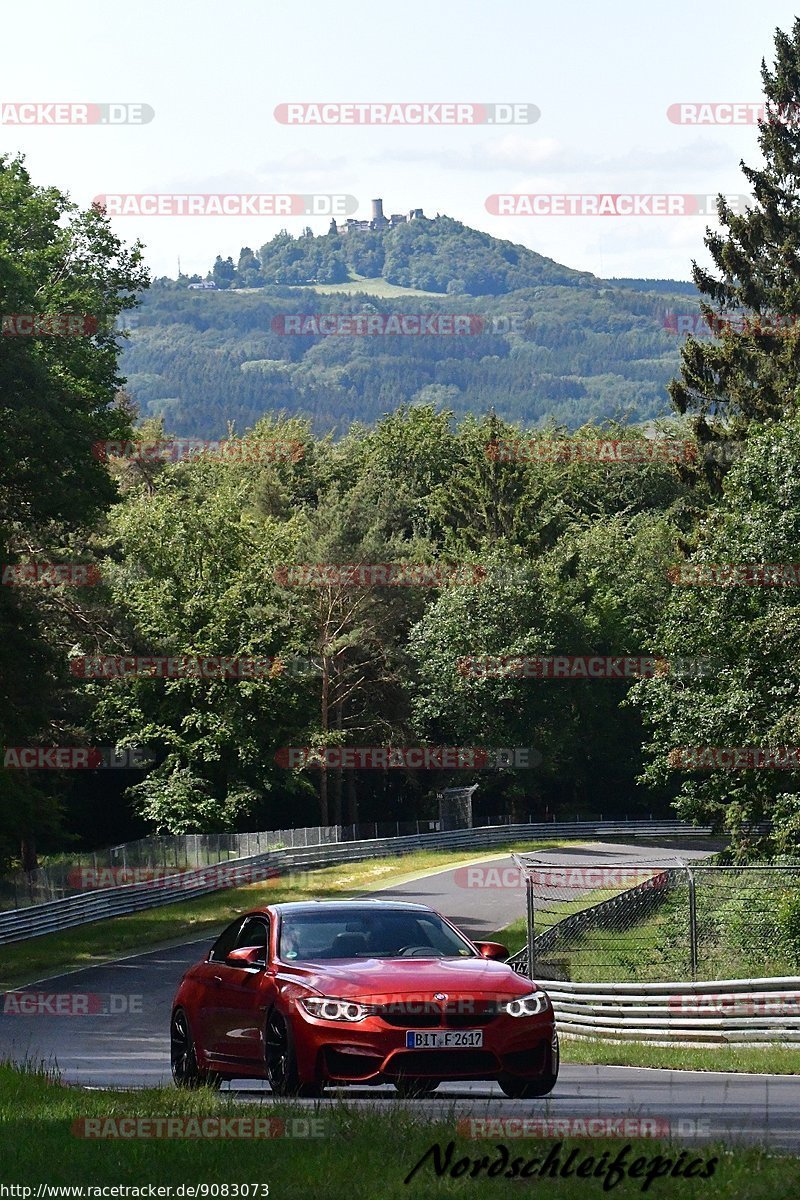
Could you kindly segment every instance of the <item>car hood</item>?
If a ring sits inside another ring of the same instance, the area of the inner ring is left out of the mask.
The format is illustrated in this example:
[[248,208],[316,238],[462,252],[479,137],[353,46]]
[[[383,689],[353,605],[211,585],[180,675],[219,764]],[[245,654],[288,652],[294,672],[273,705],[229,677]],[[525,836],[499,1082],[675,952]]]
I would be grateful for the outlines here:
[[419,999],[430,998],[438,991],[451,997],[460,993],[478,996],[515,996],[529,994],[537,986],[505,964],[481,958],[442,960],[358,958],[315,963],[293,963],[283,969],[295,981],[328,996],[375,1001],[390,998],[397,1000],[407,993]]

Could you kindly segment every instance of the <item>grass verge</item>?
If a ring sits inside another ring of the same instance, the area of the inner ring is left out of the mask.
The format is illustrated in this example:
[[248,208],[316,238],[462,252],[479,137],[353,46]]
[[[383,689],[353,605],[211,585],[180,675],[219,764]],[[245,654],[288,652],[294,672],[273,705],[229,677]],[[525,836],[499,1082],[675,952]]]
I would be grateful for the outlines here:
[[511,849],[551,849],[558,843],[538,842],[495,847],[470,854],[460,851],[424,851],[313,870],[298,871],[257,883],[155,908],[139,913],[103,920],[1,947],[0,990],[13,987],[75,968],[100,964],[140,950],[209,936],[240,912],[261,904],[312,898],[338,898],[404,882],[411,878],[464,863],[507,854]]
[[[103,1093],[63,1087],[44,1074],[0,1066],[0,1149],[3,1183],[31,1189],[12,1193],[26,1199],[37,1194],[37,1185],[79,1186],[88,1200],[91,1187],[120,1186],[137,1189],[126,1194],[148,1196],[147,1185],[173,1189],[172,1195],[192,1195],[187,1188],[208,1185],[193,1195],[280,1200],[353,1200],[477,1196],[505,1194],[515,1159],[519,1182],[545,1188],[548,1200],[572,1200],[575,1196],[600,1197],[613,1190],[614,1197],[659,1196],[689,1200],[710,1197],[726,1200],[768,1200],[796,1194],[800,1183],[800,1159],[760,1149],[688,1144],[682,1159],[680,1146],[656,1141],[505,1139],[495,1135],[477,1142],[458,1133],[455,1115],[431,1121],[424,1108],[398,1104],[385,1111],[351,1108],[344,1102],[313,1109],[283,1104],[242,1104],[203,1090],[187,1094],[169,1090]],[[88,1139],[75,1134],[75,1122],[102,1119],[96,1128],[109,1132],[108,1118],[277,1118],[289,1132],[305,1127],[294,1122],[320,1119],[322,1135],[311,1139],[291,1136],[229,1140],[122,1137]],[[603,1188],[609,1177],[601,1174],[621,1152],[633,1178],[626,1171],[614,1188]],[[436,1143],[448,1168],[438,1176],[431,1149]],[[648,1173],[662,1169],[664,1176],[645,1188]],[[681,1173],[693,1165],[697,1177],[686,1179]],[[488,1179],[487,1168],[499,1163],[502,1169]],[[578,1183],[574,1172],[582,1163],[587,1168]],[[482,1169],[473,1177],[473,1165],[484,1159]],[[403,1180],[425,1159],[407,1184]]]
[[800,1050],[780,1044],[765,1046],[736,1046],[722,1045],[705,1047],[680,1045],[659,1047],[640,1043],[612,1044],[604,1040],[561,1037],[561,1061],[579,1064],[593,1064],[661,1068],[682,1070],[791,1075],[800,1074]]

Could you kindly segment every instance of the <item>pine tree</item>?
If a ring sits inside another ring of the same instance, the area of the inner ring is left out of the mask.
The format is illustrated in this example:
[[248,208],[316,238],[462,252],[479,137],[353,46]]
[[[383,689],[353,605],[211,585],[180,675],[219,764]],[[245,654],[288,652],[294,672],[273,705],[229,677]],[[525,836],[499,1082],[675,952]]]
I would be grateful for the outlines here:
[[702,472],[715,492],[719,490],[728,464],[745,437],[750,423],[779,419],[795,408],[800,361],[800,330],[797,323],[800,312],[800,19],[795,20],[791,34],[776,30],[776,65],[771,72],[762,59],[761,71],[766,101],[758,138],[765,164],[758,170],[740,163],[756,204],[737,214],[720,195],[717,208],[723,231],[707,230],[705,242],[717,270],[714,274],[693,263],[693,279],[702,296],[701,310],[716,340],[702,341],[689,337],[682,349],[681,378],[671,382],[669,391],[677,412],[689,415],[701,450],[700,463],[688,473],[696,478]]

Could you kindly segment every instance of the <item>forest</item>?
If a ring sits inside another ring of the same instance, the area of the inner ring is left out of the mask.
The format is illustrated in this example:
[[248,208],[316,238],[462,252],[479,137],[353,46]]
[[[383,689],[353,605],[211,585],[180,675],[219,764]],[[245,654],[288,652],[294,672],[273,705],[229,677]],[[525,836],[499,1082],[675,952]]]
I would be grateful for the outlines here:
[[[30,868],[43,852],[123,840],[138,833],[240,830],[432,816],[442,787],[477,783],[477,814],[552,816],[678,814],[726,831],[735,855],[791,853],[798,841],[800,426],[797,397],[800,283],[800,197],[787,191],[784,162],[794,151],[793,132],[775,124],[760,131],[765,166],[747,170],[758,204],[735,214],[719,199],[720,231],[705,235],[712,267],[692,268],[702,317],[715,336],[675,339],[663,321],[692,298],[635,280],[608,283],[475,240],[476,296],[464,271],[444,301],[456,311],[517,320],[465,338],[285,337],[272,320],[317,304],[352,313],[354,300],[282,284],[198,294],[164,282],[150,290],[141,244],[124,245],[98,206],[83,211],[56,188],[35,183],[21,158],[0,157],[0,300],[3,314],[90,314],[75,336],[25,335],[19,323],[0,338],[0,726],[0,855]],[[442,218],[442,246],[426,226],[395,229],[362,267],[399,286],[440,287],[465,228]],[[800,22],[765,80],[768,102],[785,106],[800,50]],[[551,669],[542,662],[640,662],[638,669]],[[65,768],[56,748],[94,748],[84,770]],[[409,239],[431,244],[424,278]],[[129,752],[123,770],[102,759],[109,747]],[[408,296],[404,312],[430,311]],[[288,241],[269,252],[284,262]],[[186,437],[215,439],[186,449]]]

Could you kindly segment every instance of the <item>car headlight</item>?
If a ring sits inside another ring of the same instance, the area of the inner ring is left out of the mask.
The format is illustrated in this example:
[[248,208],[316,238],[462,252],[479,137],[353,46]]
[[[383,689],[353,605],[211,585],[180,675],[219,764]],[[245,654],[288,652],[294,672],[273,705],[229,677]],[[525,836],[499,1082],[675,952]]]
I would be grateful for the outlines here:
[[300,1000],[302,1007],[312,1016],[319,1019],[336,1021],[355,1022],[362,1020],[373,1011],[373,1006],[365,1005],[343,999],[326,997],[307,997]]
[[505,1013],[513,1017],[528,1017],[538,1015],[549,1010],[551,1006],[546,993],[539,991],[515,998],[504,1006]]

